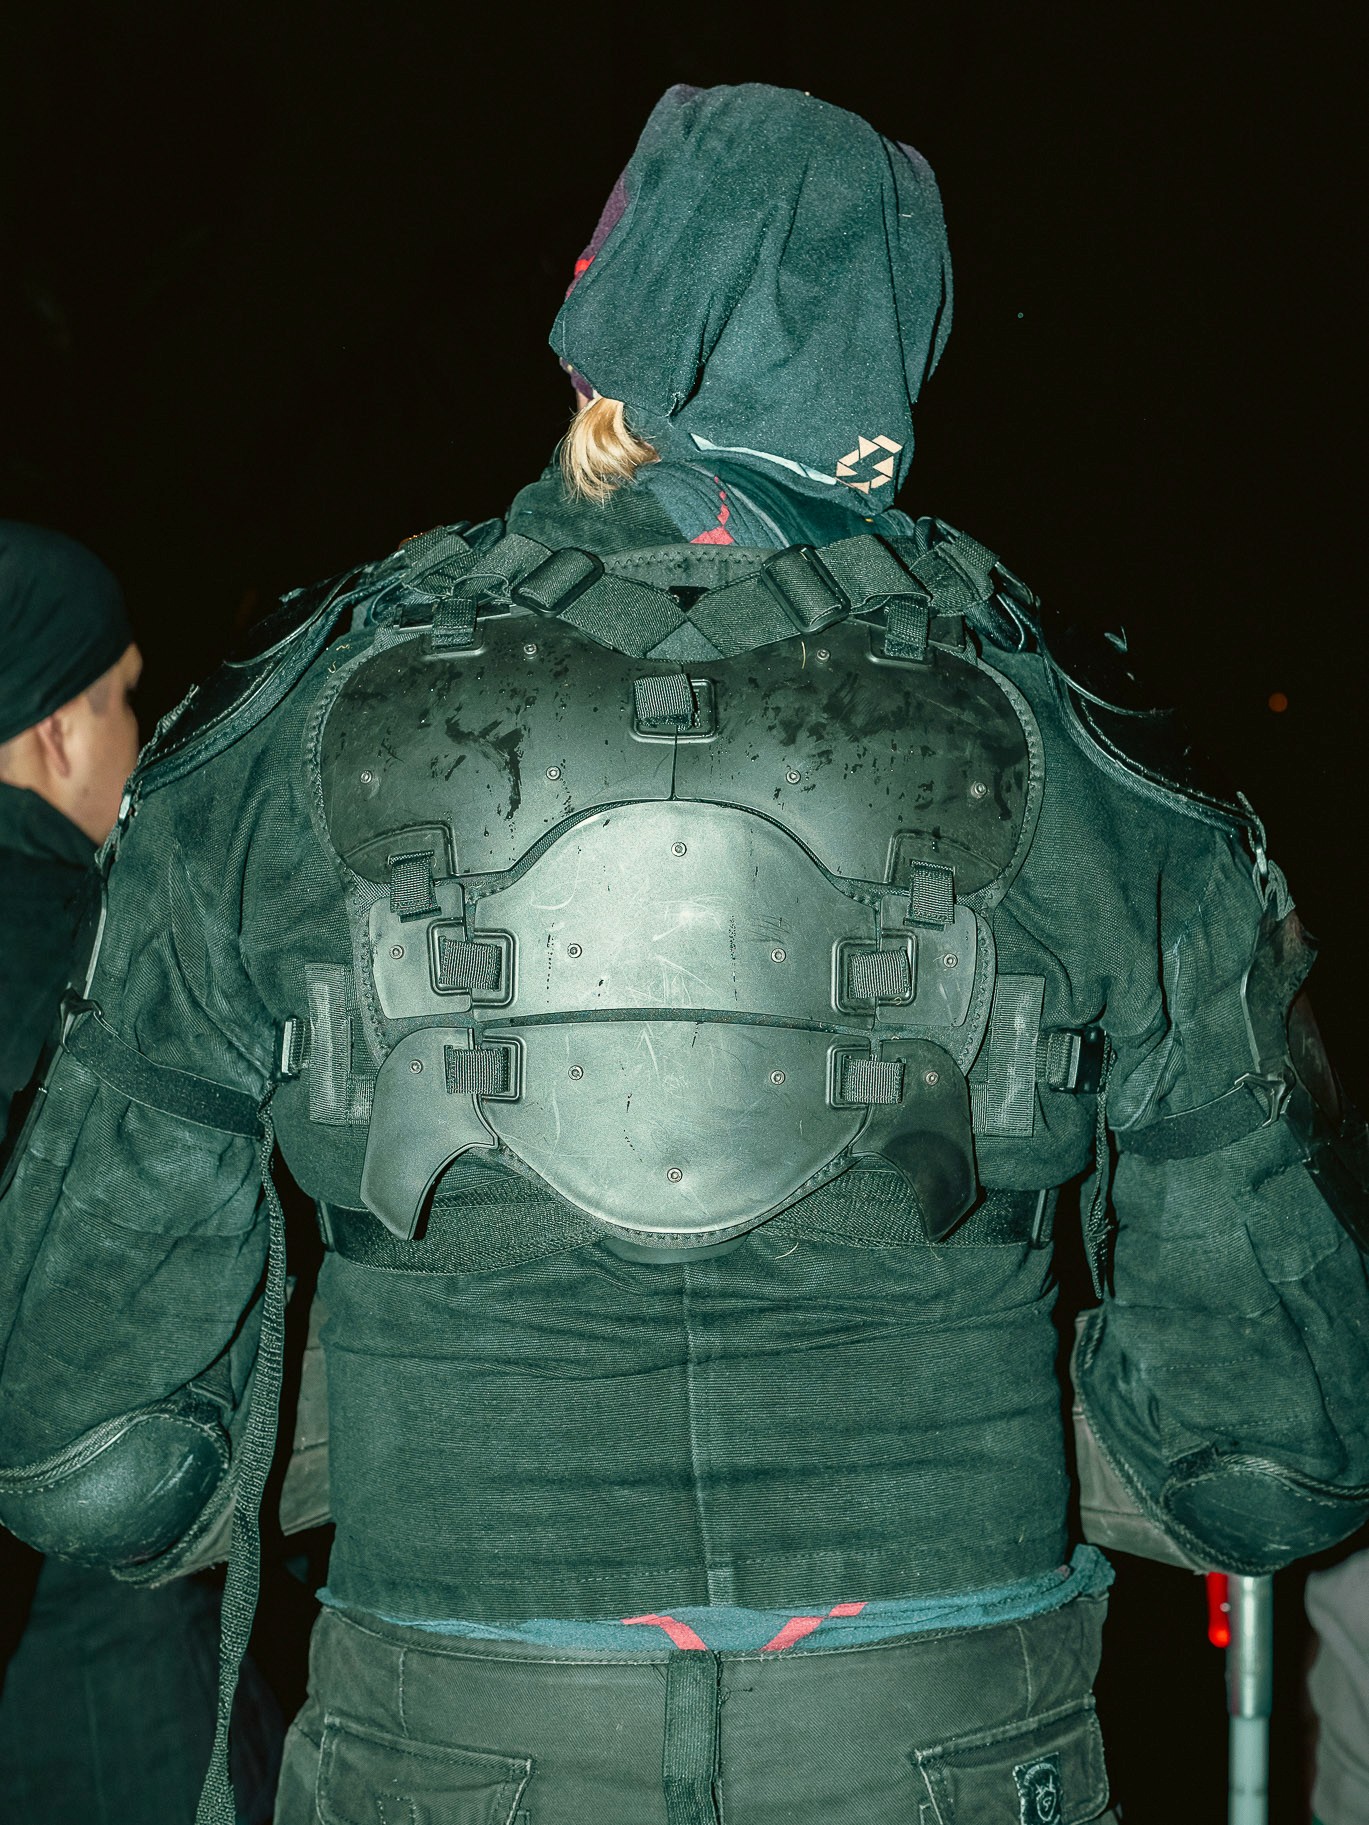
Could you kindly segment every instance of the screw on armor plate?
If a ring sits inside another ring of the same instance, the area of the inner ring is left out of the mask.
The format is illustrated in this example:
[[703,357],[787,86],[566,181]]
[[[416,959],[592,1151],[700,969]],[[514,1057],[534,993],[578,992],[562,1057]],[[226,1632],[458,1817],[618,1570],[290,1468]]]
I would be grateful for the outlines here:
[[532,656],[536,654],[538,650],[536,643],[525,643],[522,649],[525,655]]
[[829,650],[825,648],[817,648],[815,651],[815,658],[820,661],[825,661],[829,659],[830,655]]
[[986,784],[979,781],[974,781],[969,788],[971,798],[981,800],[988,796],[988,788]]
[[787,953],[782,947],[777,947],[772,949],[771,956],[772,960],[778,963],[786,961]]
[[577,958],[582,955],[582,946],[577,943],[572,943],[567,946],[567,955],[573,958]]
[[942,959],[943,966],[949,969],[955,969],[958,965],[959,959],[956,953],[946,953]]
[[687,846],[681,842],[677,842],[671,845],[671,853],[679,858],[687,853]]
[[410,1070],[414,1073],[421,1073],[424,1069],[422,1060],[412,1060],[410,1063]]
[[579,1065],[573,1065],[568,1068],[568,1077],[574,1081],[579,1081],[583,1079],[584,1073],[583,1067]]
[[550,780],[558,780],[561,776],[561,768],[558,766],[551,766],[546,769],[546,777]]
[[770,1082],[777,1086],[783,1084],[786,1080],[786,1073],[781,1070],[777,1070],[770,1073]]
[[934,1086],[939,1082],[940,1073],[934,1070],[929,1070],[924,1075],[924,1081],[929,1087]]
[[360,782],[367,784],[372,783],[374,775],[368,770],[360,773]]
[[682,1170],[677,1167],[667,1169],[666,1176],[671,1183],[677,1183],[681,1181],[684,1176]]
[[786,771],[786,780],[790,783],[798,783],[802,777],[797,770],[790,769]]

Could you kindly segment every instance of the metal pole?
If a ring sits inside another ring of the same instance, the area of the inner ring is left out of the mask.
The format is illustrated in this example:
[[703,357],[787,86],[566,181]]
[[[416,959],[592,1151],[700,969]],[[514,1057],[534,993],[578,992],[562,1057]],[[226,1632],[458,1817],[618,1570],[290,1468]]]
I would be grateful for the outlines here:
[[1231,1637],[1225,1662],[1229,1718],[1229,1800],[1228,1825],[1268,1825],[1269,1720],[1272,1709],[1273,1628],[1272,1578],[1231,1575],[1227,1581]]

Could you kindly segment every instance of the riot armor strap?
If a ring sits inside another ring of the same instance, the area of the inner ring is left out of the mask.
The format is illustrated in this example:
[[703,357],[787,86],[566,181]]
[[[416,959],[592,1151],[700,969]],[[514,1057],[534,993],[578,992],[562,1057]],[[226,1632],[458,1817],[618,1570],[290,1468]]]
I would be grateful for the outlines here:
[[616,574],[594,554],[571,547],[553,550],[521,534],[509,534],[478,550],[456,535],[429,535],[404,552],[404,575],[394,581],[397,617],[406,625],[428,625],[434,651],[475,645],[478,613],[520,606],[567,622],[600,644],[636,658],[656,655],[686,627],[704,656],[729,657],[801,635],[814,635],[835,621],[884,610],[885,649],[890,658],[923,661],[929,640],[992,599],[996,589],[996,556],[976,540],[939,523],[943,538],[929,550],[919,551],[917,540],[886,540],[867,532],[821,547],[791,546],[762,559],[754,572],[706,592],[687,610],[670,590]]
[[1174,1160],[1192,1158],[1211,1153],[1278,1119],[1288,1090],[1282,1078],[1264,1078],[1252,1073],[1242,1077],[1231,1090],[1205,1104],[1138,1129],[1116,1133],[1117,1149],[1153,1160]]
[[[503,1269],[604,1241],[604,1226],[568,1207],[559,1220],[539,1211],[537,1223],[512,1229],[506,1222],[490,1222],[483,1211],[436,1202],[423,1233],[412,1241],[398,1238],[369,1212],[328,1205],[319,1208],[320,1226],[326,1247],[357,1265],[413,1274],[462,1274]],[[985,1189],[971,1214],[944,1238],[935,1239],[935,1246],[981,1246],[1028,1243],[1042,1247],[1049,1239],[1055,1192],[1051,1190]],[[914,1208],[894,1227],[883,1224],[870,1231],[847,1222],[838,1231],[823,1224],[806,1226],[802,1202],[769,1220],[779,1234],[871,1247],[925,1245],[930,1239]]]
[[74,1017],[65,1038],[64,1049],[103,1083],[131,1101],[199,1126],[254,1139],[260,1134],[259,1099],[253,1095],[153,1061],[122,1040],[106,1022],[96,1002],[81,1001],[68,1010]]

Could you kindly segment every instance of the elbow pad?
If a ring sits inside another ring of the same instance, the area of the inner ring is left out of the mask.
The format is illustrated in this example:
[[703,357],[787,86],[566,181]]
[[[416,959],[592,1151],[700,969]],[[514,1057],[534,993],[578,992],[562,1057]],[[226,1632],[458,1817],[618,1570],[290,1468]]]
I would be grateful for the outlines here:
[[161,1557],[193,1531],[229,1475],[229,1443],[217,1405],[188,1389],[165,1400],[103,1422],[43,1461],[0,1471],[0,1522],[38,1551],[116,1571],[141,1566]]
[[1201,1449],[1174,1464],[1157,1498],[1166,1530],[1206,1562],[1247,1575],[1262,1575],[1334,1545],[1356,1530],[1369,1515],[1369,1487],[1336,1487],[1299,1474],[1268,1459],[1212,1445]]

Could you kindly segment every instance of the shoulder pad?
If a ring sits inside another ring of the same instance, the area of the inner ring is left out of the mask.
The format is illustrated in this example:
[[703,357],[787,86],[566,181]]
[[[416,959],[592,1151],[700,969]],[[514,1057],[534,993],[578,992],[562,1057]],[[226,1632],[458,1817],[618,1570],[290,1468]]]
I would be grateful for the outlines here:
[[1069,734],[1096,765],[1119,781],[1166,806],[1246,836],[1257,848],[1263,836],[1249,805],[1207,749],[1182,722],[1175,710],[1157,701],[1157,696],[1131,667],[1125,636],[1121,633],[1092,636],[1078,627],[1053,621],[1041,629],[1040,647],[1050,667],[1056,697]]
[[285,595],[274,611],[248,630],[216,671],[162,720],[141,755],[129,788],[137,799],[194,771],[237,741],[282,701],[331,638],[344,609],[354,601],[379,566],[365,565]]
[[1264,835],[1252,811],[1220,767],[1132,667],[1125,633],[1096,634],[1043,607],[1031,590],[992,554],[942,520],[921,520],[916,530],[932,558],[946,550],[960,571],[967,568],[962,552],[970,553],[970,570],[980,573],[979,599],[963,611],[980,636],[1001,650],[1037,651],[1046,659],[1068,732],[1095,764],[1131,788],[1172,808],[1245,835],[1260,860]]

